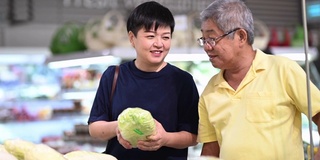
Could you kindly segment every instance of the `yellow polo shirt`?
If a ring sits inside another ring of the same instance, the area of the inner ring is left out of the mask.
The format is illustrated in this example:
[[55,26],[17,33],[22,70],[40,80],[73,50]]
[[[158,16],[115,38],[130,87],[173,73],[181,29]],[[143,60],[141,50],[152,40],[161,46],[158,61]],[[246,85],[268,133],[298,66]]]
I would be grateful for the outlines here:
[[[304,158],[301,130],[301,112],[307,115],[308,111],[306,80],[306,75],[303,69],[295,62],[283,57],[265,54],[261,51],[257,49],[255,58],[249,71],[237,89],[235,90],[224,80],[222,71],[210,79],[200,98],[199,105],[199,114],[200,118],[199,123],[198,142],[202,143],[218,141],[220,146],[220,157],[224,160],[303,160]],[[319,89],[311,83],[312,115],[320,111],[320,94]]]

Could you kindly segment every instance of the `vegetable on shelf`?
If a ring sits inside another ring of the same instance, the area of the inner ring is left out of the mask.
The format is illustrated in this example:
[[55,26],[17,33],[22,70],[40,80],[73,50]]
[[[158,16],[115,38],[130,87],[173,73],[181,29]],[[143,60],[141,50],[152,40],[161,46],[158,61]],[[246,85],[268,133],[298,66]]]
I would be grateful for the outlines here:
[[64,155],[64,157],[65,157],[69,160],[90,160],[88,159],[97,160],[117,160],[114,156],[107,154],[98,153],[89,151],[74,151],[70,152]]
[[9,140],[5,140],[3,145],[0,144],[0,159],[3,160],[58,160],[86,160],[90,159],[99,160],[117,160],[116,158],[111,155],[108,154],[98,153],[90,151],[83,151],[79,150],[75,151],[71,151],[65,154],[63,154],[54,149],[47,145],[42,143],[36,144],[25,140],[19,139],[7,139]]

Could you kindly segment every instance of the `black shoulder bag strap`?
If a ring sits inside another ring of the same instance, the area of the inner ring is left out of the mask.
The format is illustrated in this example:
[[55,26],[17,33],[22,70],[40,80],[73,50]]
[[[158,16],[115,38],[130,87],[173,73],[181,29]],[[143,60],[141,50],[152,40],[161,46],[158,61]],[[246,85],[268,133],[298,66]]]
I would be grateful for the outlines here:
[[109,99],[110,104],[109,105],[109,116],[112,121],[112,101],[114,92],[116,85],[119,72],[119,66],[117,66],[119,65],[115,66],[115,70],[112,86],[111,93]]

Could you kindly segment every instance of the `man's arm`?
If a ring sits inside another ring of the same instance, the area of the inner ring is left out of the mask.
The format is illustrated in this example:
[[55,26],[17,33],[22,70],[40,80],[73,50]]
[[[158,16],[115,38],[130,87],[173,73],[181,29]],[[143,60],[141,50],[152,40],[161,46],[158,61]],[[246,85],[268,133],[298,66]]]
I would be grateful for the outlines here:
[[[320,134],[320,113],[317,113],[316,115],[312,117],[312,121],[317,125],[318,129],[319,136]],[[318,151],[315,155],[314,160],[320,160],[320,152]]]
[[220,149],[219,145],[217,141],[214,142],[204,143],[202,148],[201,155],[202,156],[210,156],[219,157]]

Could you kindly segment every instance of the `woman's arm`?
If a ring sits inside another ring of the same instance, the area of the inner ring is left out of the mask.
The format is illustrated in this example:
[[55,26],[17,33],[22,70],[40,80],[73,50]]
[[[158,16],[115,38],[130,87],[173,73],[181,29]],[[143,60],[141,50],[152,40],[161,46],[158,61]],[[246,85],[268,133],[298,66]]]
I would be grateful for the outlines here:
[[142,150],[147,150],[151,151],[156,150],[164,146],[179,149],[187,148],[187,147],[196,145],[197,144],[196,139],[197,139],[197,135],[185,131],[175,132],[166,132],[162,125],[157,121],[155,119],[156,123],[156,134],[149,136],[147,140],[145,141],[139,141],[137,145],[138,148]]
[[190,146],[194,146],[197,145],[197,140],[196,142],[197,136],[197,135],[184,131],[179,131],[181,132],[177,132],[167,133],[167,138],[168,140],[165,146],[174,148],[181,149],[186,148]]
[[89,132],[90,136],[91,136],[100,140],[108,140],[116,136],[116,129],[118,125],[118,122],[116,121],[109,122],[105,121],[97,121],[89,124]]

